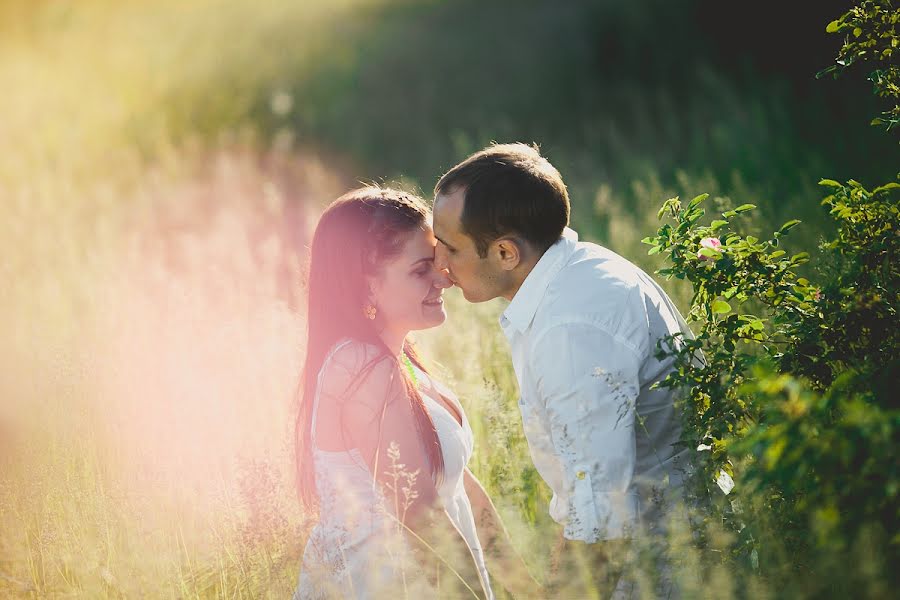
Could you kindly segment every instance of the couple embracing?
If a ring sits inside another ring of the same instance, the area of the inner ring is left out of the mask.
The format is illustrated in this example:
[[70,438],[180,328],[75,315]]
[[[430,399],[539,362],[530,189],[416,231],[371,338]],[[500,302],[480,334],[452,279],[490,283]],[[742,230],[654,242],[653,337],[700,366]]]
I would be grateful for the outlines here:
[[[515,597],[555,597],[572,577],[590,577],[592,589],[624,598],[635,594],[636,581],[616,574],[634,539],[665,533],[669,505],[678,502],[687,453],[678,443],[681,429],[672,391],[652,387],[672,370],[671,359],[655,357],[658,340],[690,331],[670,299],[648,274],[606,248],[581,241],[568,226],[570,209],[567,189],[558,171],[533,146],[499,143],[476,153],[446,172],[436,185],[432,216],[422,199],[391,189],[367,187],[349,192],[332,203],[322,215],[313,237],[309,278],[308,339],[297,425],[297,455],[301,499],[319,517],[306,543],[295,598],[492,597],[499,587]],[[439,326],[446,319],[441,292],[454,284],[473,303],[502,297],[510,301],[499,321],[510,346],[525,434],[537,471],[553,492],[549,515],[560,525],[560,537],[537,549],[555,564],[545,582],[534,580],[514,548],[490,497],[466,465],[474,451],[472,429],[456,394],[434,376],[408,339],[409,332]],[[675,590],[662,571],[652,594],[672,595]],[[663,558],[657,569],[668,571]]]

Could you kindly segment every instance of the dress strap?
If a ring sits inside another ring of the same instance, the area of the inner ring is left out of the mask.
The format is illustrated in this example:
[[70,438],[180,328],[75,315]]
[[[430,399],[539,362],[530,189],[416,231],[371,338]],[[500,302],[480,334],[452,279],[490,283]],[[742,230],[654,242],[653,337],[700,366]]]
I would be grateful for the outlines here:
[[310,437],[313,448],[317,448],[316,438],[317,424],[317,415],[319,403],[319,399],[322,385],[322,380],[325,374],[326,368],[333,357],[342,347],[352,342],[348,339],[335,345],[330,351],[323,362],[322,366],[317,374],[316,387],[315,393],[313,397],[313,402],[311,418],[311,422]]

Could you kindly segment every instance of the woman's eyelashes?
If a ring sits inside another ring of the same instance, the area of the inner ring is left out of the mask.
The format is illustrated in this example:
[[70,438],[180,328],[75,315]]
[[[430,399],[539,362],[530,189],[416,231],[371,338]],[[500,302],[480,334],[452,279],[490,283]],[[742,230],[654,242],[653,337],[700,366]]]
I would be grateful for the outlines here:
[[421,278],[426,276],[430,274],[433,268],[433,262],[427,262],[417,269],[413,271],[414,276]]

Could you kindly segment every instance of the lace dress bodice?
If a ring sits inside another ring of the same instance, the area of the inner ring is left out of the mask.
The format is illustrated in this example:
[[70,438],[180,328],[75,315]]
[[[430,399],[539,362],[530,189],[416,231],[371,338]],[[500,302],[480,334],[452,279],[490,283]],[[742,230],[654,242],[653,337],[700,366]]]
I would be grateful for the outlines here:
[[[394,494],[401,491],[382,490],[357,448],[346,451],[327,451],[317,448],[315,435],[320,391],[324,371],[334,354],[344,345],[352,342],[348,340],[335,346],[326,359],[318,376],[316,393],[313,400],[311,437],[317,491],[319,496],[319,519],[307,541],[294,600],[341,597],[348,598],[381,598],[393,590],[427,587],[427,583],[416,573],[403,568],[411,564],[409,550],[394,518],[385,508],[396,504]],[[464,485],[464,470],[473,452],[474,437],[464,412],[452,392],[416,368],[419,381],[430,381],[443,397],[452,403],[462,417],[462,424],[439,402],[426,393],[421,395],[435,426],[441,445],[444,462],[444,475],[437,489],[440,500],[449,517],[459,530],[471,550],[480,574],[484,595],[493,599],[483,553],[477,536],[472,509]],[[383,460],[378,470],[389,471],[392,467],[390,460]]]

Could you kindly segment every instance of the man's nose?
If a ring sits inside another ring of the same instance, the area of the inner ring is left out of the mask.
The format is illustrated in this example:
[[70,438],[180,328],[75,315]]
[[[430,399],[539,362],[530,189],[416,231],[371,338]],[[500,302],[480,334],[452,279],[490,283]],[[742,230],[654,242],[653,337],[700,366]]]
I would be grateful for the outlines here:
[[445,269],[440,269],[435,266],[434,273],[433,285],[438,288],[443,289],[449,288],[453,285],[448,275],[448,271]]
[[443,247],[442,243],[438,242],[435,247],[434,265],[437,270],[443,271],[448,269],[447,256],[446,250]]

